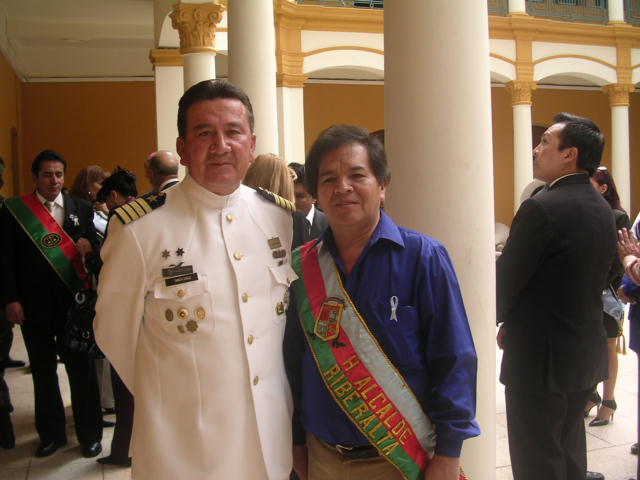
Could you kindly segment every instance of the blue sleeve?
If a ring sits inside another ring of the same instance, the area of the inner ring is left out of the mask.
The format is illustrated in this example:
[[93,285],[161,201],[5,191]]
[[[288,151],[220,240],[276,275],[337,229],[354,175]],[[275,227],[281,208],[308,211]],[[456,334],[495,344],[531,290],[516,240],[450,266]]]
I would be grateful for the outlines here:
[[622,281],[622,287],[626,296],[637,301],[640,301],[640,285],[636,284],[628,277],[624,274]]
[[477,358],[458,282],[452,264],[444,247],[438,244],[427,252],[425,278],[421,286],[423,298],[422,314],[427,317],[427,331],[426,354],[429,383],[429,392],[427,402],[427,414],[434,424],[437,436],[435,453],[451,457],[459,457],[464,439],[479,435],[480,429],[475,419]]

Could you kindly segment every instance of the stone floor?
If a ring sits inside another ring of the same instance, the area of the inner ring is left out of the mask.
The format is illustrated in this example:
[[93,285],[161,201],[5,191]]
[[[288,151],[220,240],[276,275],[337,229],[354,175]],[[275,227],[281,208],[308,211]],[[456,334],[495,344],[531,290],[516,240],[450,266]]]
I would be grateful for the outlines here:
[[[38,444],[33,417],[33,387],[27,368],[9,369],[6,375],[15,408],[12,418],[17,438],[17,447],[12,450],[0,450],[0,480],[34,480],[43,479],[66,480],[130,480],[130,469],[99,465],[94,459],[82,458],[72,425],[68,426],[68,445],[50,457],[41,459],[32,456]],[[604,427],[587,427],[587,438],[589,469],[604,473],[607,480],[627,480],[635,476],[636,466],[636,457],[629,454],[629,448],[636,438],[637,363],[635,353],[629,352],[627,356],[619,355],[619,372],[616,399],[618,406],[614,422]],[[496,480],[512,480],[507,437],[503,386],[499,382],[496,394]],[[71,419],[69,391],[63,366],[60,364],[58,369],[61,387],[67,408],[67,418]],[[11,356],[16,359],[27,359],[26,353],[18,328]],[[105,428],[103,441],[104,455],[108,455],[113,428]],[[495,356],[499,367],[500,357],[499,350]]]

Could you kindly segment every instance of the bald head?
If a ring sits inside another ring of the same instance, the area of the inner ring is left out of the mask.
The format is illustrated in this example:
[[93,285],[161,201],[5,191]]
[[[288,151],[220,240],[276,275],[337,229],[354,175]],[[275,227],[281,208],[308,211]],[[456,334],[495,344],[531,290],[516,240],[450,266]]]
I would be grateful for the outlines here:
[[154,190],[159,190],[164,183],[178,178],[179,161],[177,155],[172,152],[162,150],[154,153],[148,157],[145,163],[145,168],[146,176],[149,180]]

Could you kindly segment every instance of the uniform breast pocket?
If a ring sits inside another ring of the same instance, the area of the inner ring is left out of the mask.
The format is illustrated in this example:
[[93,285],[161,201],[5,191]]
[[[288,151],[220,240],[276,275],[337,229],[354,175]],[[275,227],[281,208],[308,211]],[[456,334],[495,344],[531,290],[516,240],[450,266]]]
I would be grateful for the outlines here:
[[283,323],[286,317],[285,313],[289,303],[289,287],[292,282],[298,278],[296,274],[288,263],[277,266],[270,266],[269,269],[271,273],[272,280],[271,287],[271,298],[274,311],[272,318],[276,324]]
[[146,318],[151,321],[152,325],[173,336],[190,335],[196,335],[200,333],[211,333],[215,329],[211,299],[206,275],[199,273],[197,280],[175,285],[167,285],[167,279],[161,279],[156,281],[152,292],[148,295],[146,305]]

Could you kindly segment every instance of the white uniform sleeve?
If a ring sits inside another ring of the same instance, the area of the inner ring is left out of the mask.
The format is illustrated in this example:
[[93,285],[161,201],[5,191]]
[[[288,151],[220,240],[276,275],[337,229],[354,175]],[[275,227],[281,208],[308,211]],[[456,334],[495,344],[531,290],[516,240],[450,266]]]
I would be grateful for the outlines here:
[[131,228],[125,227],[115,216],[109,223],[107,239],[101,251],[103,264],[98,283],[98,297],[94,322],[94,330],[97,343],[130,391],[134,394],[134,365],[139,334],[143,318],[146,277],[145,264],[140,247]]

